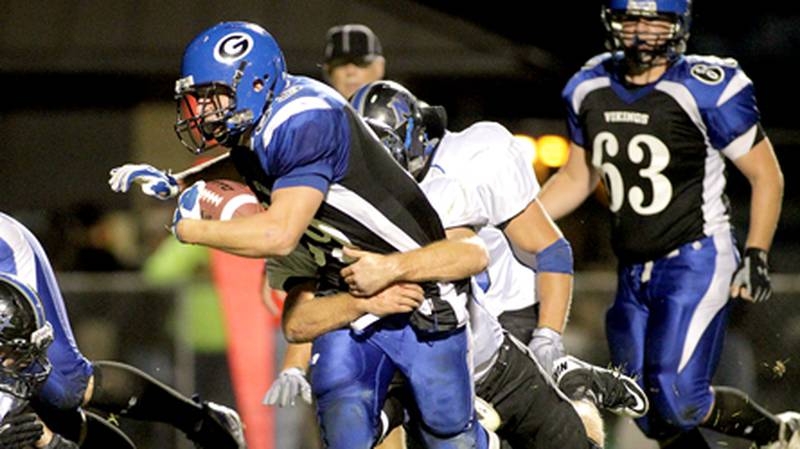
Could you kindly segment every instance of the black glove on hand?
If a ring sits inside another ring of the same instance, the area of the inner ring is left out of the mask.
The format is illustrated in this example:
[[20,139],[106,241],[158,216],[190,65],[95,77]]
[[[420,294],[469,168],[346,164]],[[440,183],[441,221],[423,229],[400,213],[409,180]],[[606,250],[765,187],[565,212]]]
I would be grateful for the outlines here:
[[26,449],[32,447],[42,437],[43,431],[43,425],[38,419],[36,413],[23,413],[7,417],[0,424],[0,448],[7,449]]
[[772,290],[768,267],[767,252],[761,249],[751,247],[746,249],[743,257],[737,270],[734,275],[731,286],[731,296],[735,298],[740,297],[743,299],[755,302],[767,301],[772,295]]

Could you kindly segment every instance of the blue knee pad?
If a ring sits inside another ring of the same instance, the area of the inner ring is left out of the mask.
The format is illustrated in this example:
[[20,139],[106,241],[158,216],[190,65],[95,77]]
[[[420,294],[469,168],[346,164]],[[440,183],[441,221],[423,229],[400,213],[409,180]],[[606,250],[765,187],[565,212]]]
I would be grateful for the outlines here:
[[325,447],[329,449],[371,449],[375,444],[378,437],[378,423],[370,409],[372,404],[360,398],[355,397],[351,398],[338,398],[330,404],[320,405],[318,409],[321,430],[321,434]]
[[638,426],[648,437],[656,439],[664,439],[697,427],[702,423],[713,402],[713,395],[707,383],[679,375],[663,375],[656,379],[648,379],[652,382],[645,382],[650,395],[650,411],[647,416],[636,421]]
[[435,449],[458,449],[469,448],[484,449],[488,448],[488,437],[486,431],[478,424],[477,420],[471,421],[467,425],[467,427],[459,429],[458,432],[444,435],[433,433],[423,425],[419,420],[415,420],[410,427],[414,438],[424,443],[424,447]]

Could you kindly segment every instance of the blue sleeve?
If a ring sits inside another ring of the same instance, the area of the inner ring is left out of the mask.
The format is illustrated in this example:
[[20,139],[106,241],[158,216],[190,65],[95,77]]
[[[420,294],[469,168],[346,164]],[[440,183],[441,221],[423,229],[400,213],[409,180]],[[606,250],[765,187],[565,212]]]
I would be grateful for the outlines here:
[[702,111],[704,121],[706,125],[709,139],[712,147],[718,150],[723,150],[732,142],[749,130],[760,121],[760,116],[755,97],[753,84],[748,82],[735,93],[732,97],[725,99],[723,103],[710,105]]
[[562,95],[567,111],[567,128],[568,136],[572,142],[579,146],[584,147],[583,131],[579,122],[578,115],[579,111],[575,111],[573,107],[573,96],[575,92],[576,82],[574,77],[563,90]]
[[272,189],[299,186],[309,186],[325,193],[331,183],[340,180],[345,174],[349,149],[349,125],[344,111],[339,109],[312,109],[294,115],[278,126],[267,144],[266,157],[266,169],[268,174],[276,179]]

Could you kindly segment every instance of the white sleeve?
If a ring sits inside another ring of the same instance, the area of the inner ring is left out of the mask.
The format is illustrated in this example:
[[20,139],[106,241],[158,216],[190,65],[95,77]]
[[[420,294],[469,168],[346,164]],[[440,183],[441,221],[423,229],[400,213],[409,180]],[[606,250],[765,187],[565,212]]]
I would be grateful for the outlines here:
[[521,144],[516,138],[510,136],[507,144],[500,148],[493,148],[485,152],[472,164],[481,180],[477,186],[476,193],[489,223],[496,226],[506,222],[526,209],[531,202],[537,197],[540,189],[533,167],[533,154],[526,146]]
[[486,225],[487,219],[474,196],[473,192],[456,179],[442,175],[424,179],[420,186],[427,198],[438,214],[444,229],[467,226],[477,228]]
[[284,291],[292,286],[287,286],[287,282],[292,279],[318,279],[317,266],[311,254],[307,248],[300,243],[288,256],[269,258],[266,264],[266,268],[269,284],[271,288]]

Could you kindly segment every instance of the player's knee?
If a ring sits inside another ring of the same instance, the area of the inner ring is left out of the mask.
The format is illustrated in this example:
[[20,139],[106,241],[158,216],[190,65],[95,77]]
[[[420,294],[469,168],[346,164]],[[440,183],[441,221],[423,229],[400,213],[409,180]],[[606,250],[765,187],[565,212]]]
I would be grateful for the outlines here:
[[378,436],[377,420],[370,411],[369,406],[366,402],[354,398],[335,401],[329,404],[320,404],[319,412],[321,435],[325,443],[325,447],[329,449],[370,449],[375,443]]
[[468,414],[450,413],[436,413],[431,416],[425,416],[423,426],[427,432],[440,438],[449,438],[467,432],[474,426],[477,421],[472,419],[472,415]]
[[[655,414],[657,419],[668,426],[681,431],[686,431],[696,427],[703,422],[713,400],[712,392],[706,383],[678,379],[667,382],[663,382],[659,384],[656,394],[651,404],[651,415]],[[653,433],[660,426],[654,426]]]

